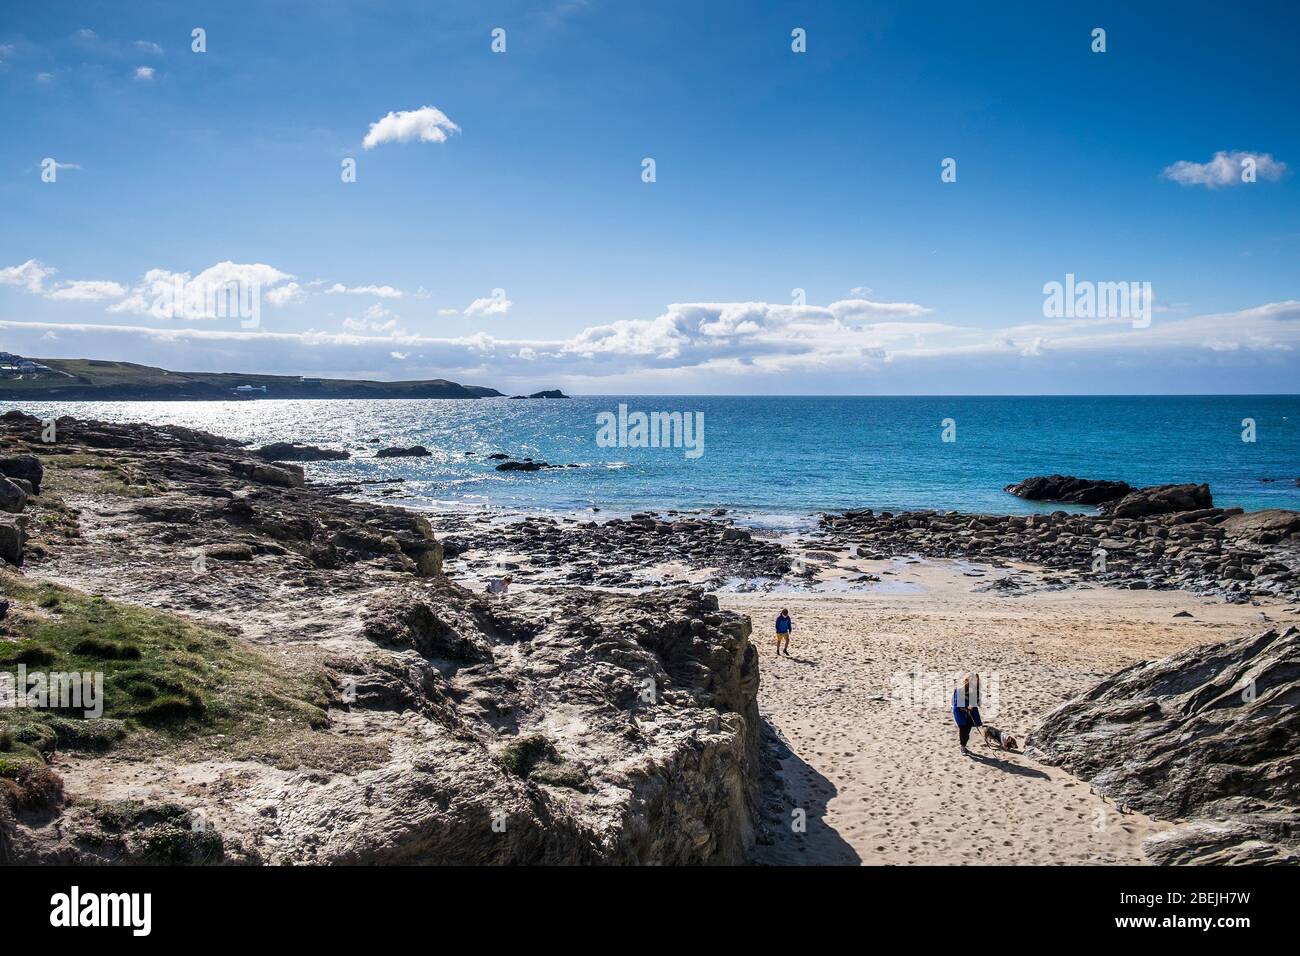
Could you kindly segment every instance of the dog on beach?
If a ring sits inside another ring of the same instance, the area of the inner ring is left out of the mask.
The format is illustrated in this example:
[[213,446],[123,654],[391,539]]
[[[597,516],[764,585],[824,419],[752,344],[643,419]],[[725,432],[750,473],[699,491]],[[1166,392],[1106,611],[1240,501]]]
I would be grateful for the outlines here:
[[989,726],[980,727],[986,746],[998,748],[1009,751],[1016,751],[1018,747],[1016,739],[1010,734]]

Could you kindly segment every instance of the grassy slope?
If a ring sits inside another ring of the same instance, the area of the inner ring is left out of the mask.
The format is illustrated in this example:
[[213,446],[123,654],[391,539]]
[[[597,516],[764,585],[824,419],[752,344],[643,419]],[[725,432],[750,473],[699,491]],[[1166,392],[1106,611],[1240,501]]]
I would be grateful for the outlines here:
[[14,675],[20,661],[30,671],[103,673],[103,717],[87,720],[81,711],[0,707],[0,776],[6,763],[35,759],[54,750],[94,751],[141,742],[154,754],[170,745],[190,745],[222,752],[232,758],[272,755],[287,737],[325,726],[331,685],[321,667],[288,667],[233,636],[173,614],[112,601],[0,570],[0,592],[12,605],[0,629],[0,670]]

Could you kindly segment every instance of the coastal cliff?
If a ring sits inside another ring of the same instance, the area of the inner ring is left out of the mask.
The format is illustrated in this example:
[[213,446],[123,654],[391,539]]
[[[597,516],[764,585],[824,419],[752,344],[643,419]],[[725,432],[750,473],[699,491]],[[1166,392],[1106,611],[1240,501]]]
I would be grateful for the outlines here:
[[0,401],[173,401],[283,399],[468,399],[503,397],[501,391],[483,386],[464,385],[443,379],[386,382],[355,379],[335,379],[288,375],[192,372],[180,372],[126,362],[85,359],[24,359],[11,355],[0,367]]
[[690,586],[624,595],[548,587],[500,598],[472,593],[442,575],[442,548],[424,519],[411,511],[342,499],[307,484],[299,466],[266,461],[226,439],[185,428],[57,420],[55,442],[43,442],[40,421],[14,411],[0,418],[0,458],[38,477],[16,511],[0,521],[15,546],[0,573],[0,669],[103,674],[102,716],[64,709],[0,708],[0,857],[11,863],[741,863],[753,839],[758,767],[758,661],[747,617],[719,610],[716,598]]

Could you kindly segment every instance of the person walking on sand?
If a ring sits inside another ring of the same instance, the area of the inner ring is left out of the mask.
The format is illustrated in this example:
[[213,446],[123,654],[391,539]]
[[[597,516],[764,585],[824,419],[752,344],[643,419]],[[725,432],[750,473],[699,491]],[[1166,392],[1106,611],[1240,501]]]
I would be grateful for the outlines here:
[[787,609],[782,609],[775,622],[776,638],[776,652],[779,657],[784,642],[786,656],[789,657],[789,639],[793,626]]
[[969,673],[953,691],[952,700],[954,720],[958,728],[960,749],[963,754],[968,754],[967,745],[972,728],[982,726],[982,720],[979,711],[979,677],[975,674],[974,681]]

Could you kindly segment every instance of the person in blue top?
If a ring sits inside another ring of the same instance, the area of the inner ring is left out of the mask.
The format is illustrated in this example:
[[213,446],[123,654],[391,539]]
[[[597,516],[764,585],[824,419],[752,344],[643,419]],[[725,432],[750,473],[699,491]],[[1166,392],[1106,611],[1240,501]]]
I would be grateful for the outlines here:
[[779,657],[784,642],[786,656],[789,657],[789,639],[793,626],[787,609],[782,609],[775,622],[776,636],[776,652]]
[[954,721],[958,728],[961,753],[968,753],[967,746],[972,727],[982,727],[982,721],[979,711],[979,682],[977,674],[973,683],[968,674],[959,686],[954,689],[952,699]]

